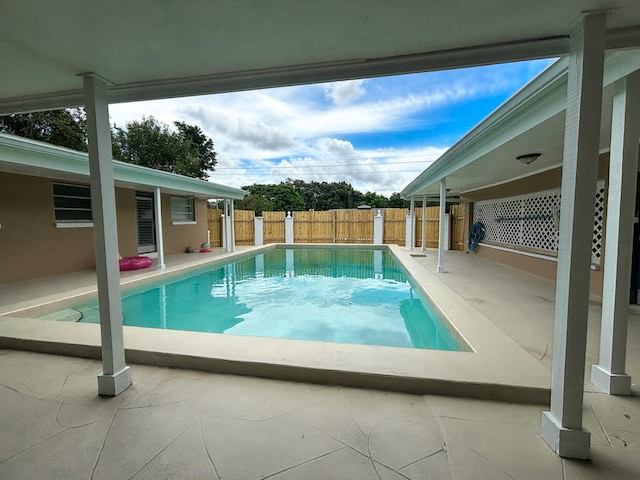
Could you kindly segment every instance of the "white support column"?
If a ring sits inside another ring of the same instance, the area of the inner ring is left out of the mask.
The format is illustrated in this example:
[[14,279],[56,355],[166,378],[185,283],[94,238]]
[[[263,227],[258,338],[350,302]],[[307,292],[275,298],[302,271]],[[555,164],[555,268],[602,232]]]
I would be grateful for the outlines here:
[[160,188],[156,187],[154,190],[154,210],[155,222],[156,240],[157,252],[158,256],[157,258],[158,264],[157,266],[160,270],[165,268],[164,254],[163,239],[162,216],[161,203],[161,195]]
[[633,227],[638,159],[638,146],[640,138],[640,70],[616,82],[613,103],[609,177],[603,290],[599,364],[591,367],[591,382],[605,392],[617,395],[629,395],[631,388],[631,377],[625,373],[629,294],[633,240]]
[[409,229],[409,234],[410,238],[407,240],[406,245],[410,251],[413,251],[415,247],[415,198],[411,196],[410,201],[409,222],[410,220]]
[[264,243],[264,230],[263,217],[254,217],[254,246],[262,246]]
[[224,200],[224,211],[223,234],[223,246],[226,252],[230,252],[229,224],[229,215],[228,200],[226,197]]
[[292,213],[288,210],[285,220],[285,243],[290,244],[294,244],[294,230]]
[[106,85],[105,81],[94,75],[85,75],[84,80],[84,93],[87,121],[87,127],[94,235],[99,306],[103,372],[98,377],[98,394],[108,396],[116,396],[131,385],[131,372],[125,361],[119,274],[117,224],[110,129]]
[[550,411],[542,412],[542,437],[559,456],[584,459],[590,457],[590,434],[582,425],[584,379],[593,217],[594,212],[600,130],[603,73],[604,37],[606,26],[606,12],[595,12],[584,16],[571,34],[568,73],[567,102],[562,176],[560,224],[554,323],[551,399]]
[[439,231],[438,254],[437,272],[441,273],[445,271],[444,262],[444,252],[446,224],[446,219],[445,215],[446,209],[446,178],[442,178],[440,183],[439,216]]
[[383,230],[383,218],[382,213],[380,209],[378,209],[374,217],[374,222],[373,245],[379,245],[383,244],[384,237]]
[[235,252],[236,250],[235,239],[235,221],[234,200],[230,198],[230,242],[231,252]]
[[423,197],[422,204],[422,221],[421,244],[421,251],[424,252],[426,251],[426,230],[427,232],[426,223],[426,204],[427,198],[426,193]]

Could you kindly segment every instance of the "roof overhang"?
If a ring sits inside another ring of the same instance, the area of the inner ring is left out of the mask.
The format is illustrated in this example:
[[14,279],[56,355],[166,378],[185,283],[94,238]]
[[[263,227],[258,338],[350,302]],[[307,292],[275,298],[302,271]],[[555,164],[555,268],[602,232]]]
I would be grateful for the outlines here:
[[[567,59],[562,57],[493,112],[455,144],[400,192],[406,198],[425,195],[432,196],[437,195],[440,182],[445,177],[447,187],[452,195],[464,195],[476,190],[493,186],[524,178],[560,167],[562,163],[567,84]],[[640,68],[640,49],[606,53],[603,86],[603,103],[600,140],[601,152],[608,151],[610,143],[611,125],[611,101],[614,82]],[[526,165],[516,161],[517,156],[534,152],[542,154],[534,163]]]
[[[89,163],[88,154],[11,135],[0,134],[0,171],[4,172],[51,178],[61,180],[84,182],[89,182]],[[199,198],[219,198],[242,199],[248,192],[241,189],[122,162],[113,161],[115,185],[140,190],[152,190],[159,187],[162,193],[193,196]]]
[[606,43],[611,50],[640,44],[640,1],[636,0],[542,0],[535,2],[502,2],[494,6],[472,0],[380,2],[365,0],[309,2],[285,1],[278,2],[222,0],[193,0],[186,6],[150,0],[101,2],[96,0],[43,3],[37,0],[3,3],[0,19],[0,60],[5,74],[0,77],[0,114],[83,105],[82,74],[92,72],[109,81],[108,98],[113,103],[173,97],[472,66],[563,55],[568,52],[568,36],[575,21],[585,11],[608,10]]

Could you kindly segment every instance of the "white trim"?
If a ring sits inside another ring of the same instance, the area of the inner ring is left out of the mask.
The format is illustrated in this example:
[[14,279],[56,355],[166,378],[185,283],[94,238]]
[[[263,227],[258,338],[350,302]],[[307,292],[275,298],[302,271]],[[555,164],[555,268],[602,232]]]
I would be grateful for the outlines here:
[[[9,163],[12,173],[52,178],[68,175],[85,177],[81,181],[89,181],[89,165],[88,154],[12,135],[0,134],[0,165]],[[159,187],[162,193],[176,195],[190,195],[202,198],[226,198],[242,199],[248,192],[241,189],[171,173],[114,160],[112,164],[116,186],[122,186],[144,190],[144,187]]]
[[172,225],[193,225],[197,224],[197,221],[172,221]]
[[530,257],[546,260],[552,261],[557,263],[557,257],[553,256],[547,256],[543,254],[539,254],[515,249],[512,248],[499,246],[491,244],[488,244],[480,242],[479,246],[485,247],[517,254],[519,254]]
[[94,227],[94,223],[92,222],[55,222],[55,227],[58,228],[90,228]]

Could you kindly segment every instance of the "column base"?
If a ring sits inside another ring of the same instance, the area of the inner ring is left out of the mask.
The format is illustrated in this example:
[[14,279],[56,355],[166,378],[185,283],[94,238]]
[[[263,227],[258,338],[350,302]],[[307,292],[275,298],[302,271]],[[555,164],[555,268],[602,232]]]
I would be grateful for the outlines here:
[[444,266],[440,265],[438,265],[437,268],[437,273],[443,273],[445,270]]
[[115,374],[111,375],[107,375],[103,373],[99,374],[97,378],[98,380],[98,394],[102,396],[116,396],[128,388],[132,383],[130,367],[126,365],[122,370]]
[[592,365],[591,374],[591,383],[598,388],[607,393],[613,395],[630,395],[631,391],[631,377],[627,374],[617,374],[611,373],[605,370],[599,365]]
[[561,427],[551,415],[549,411],[542,412],[542,437],[550,447],[558,456],[566,458],[583,459],[585,460],[590,458],[590,432],[584,429],[570,429]]

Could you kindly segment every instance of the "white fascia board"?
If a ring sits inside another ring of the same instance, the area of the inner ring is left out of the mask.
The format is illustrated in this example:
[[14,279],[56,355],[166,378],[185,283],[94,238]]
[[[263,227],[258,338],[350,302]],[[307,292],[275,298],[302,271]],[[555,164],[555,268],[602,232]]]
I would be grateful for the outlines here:
[[518,135],[565,109],[561,99],[566,98],[566,88],[567,58],[561,58],[550,66],[484,119],[400,192],[403,196],[408,197],[418,194],[420,190],[427,188],[440,180]]
[[[89,177],[88,154],[11,135],[0,134],[0,162],[5,162],[35,169]],[[241,189],[175,174],[117,161],[113,161],[115,181],[182,192],[186,194],[210,198],[221,198],[242,199],[248,192]]]
[[[568,63],[566,58],[562,58],[553,64],[521,89],[482,121],[411,182],[401,191],[401,195],[406,198],[419,194],[423,190],[433,185],[442,179],[558,113],[566,109],[566,88]],[[610,53],[606,56],[603,83],[603,88],[609,85],[640,68],[640,50],[627,50]]]

